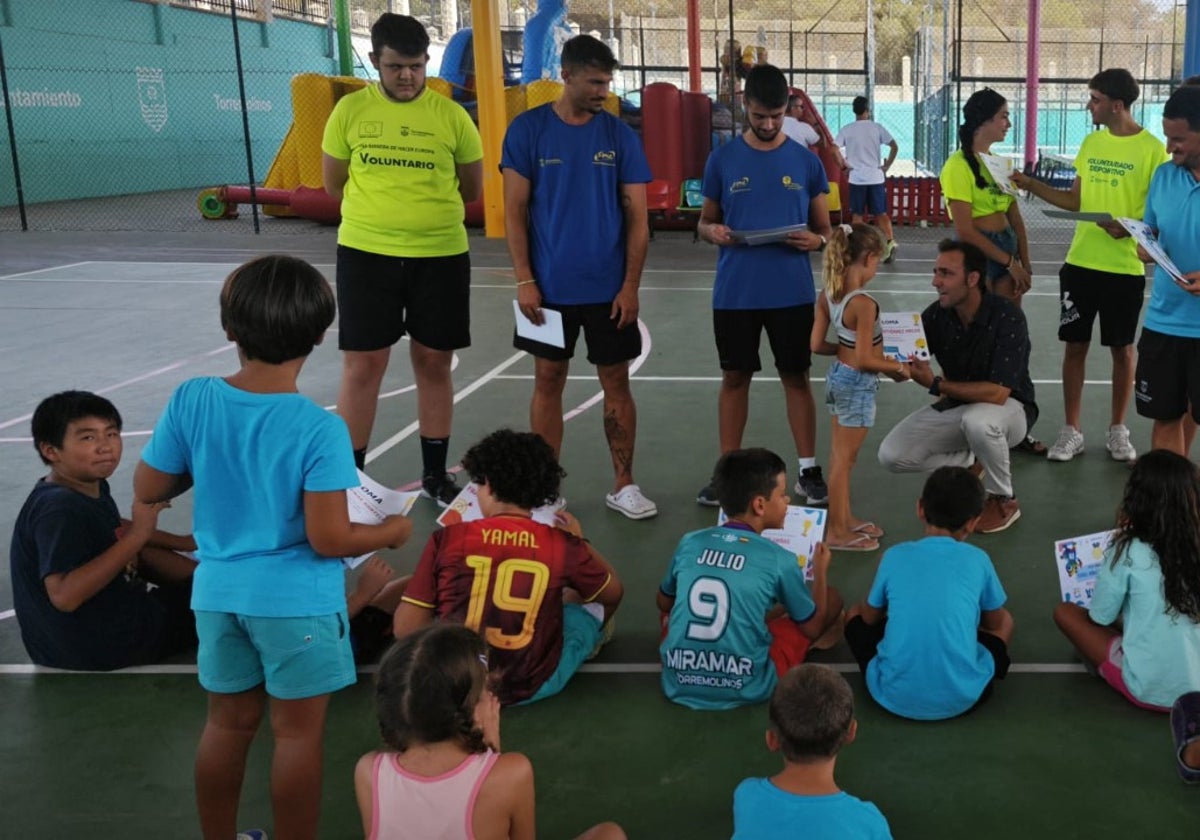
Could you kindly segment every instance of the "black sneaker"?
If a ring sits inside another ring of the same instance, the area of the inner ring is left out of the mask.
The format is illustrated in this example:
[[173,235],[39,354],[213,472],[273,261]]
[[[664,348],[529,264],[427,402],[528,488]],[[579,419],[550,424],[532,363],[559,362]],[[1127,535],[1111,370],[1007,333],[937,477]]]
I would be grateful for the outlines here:
[[433,500],[442,508],[446,508],[457,496],[461,490],[455,482],[453,475],[446,473],[439,476],[425,476],[422,481],[422,495]]
[[698,492],[696,500],[699,505],[711,507],[719,507],[720,503],[713,485],[709,483]]
[[819,465],[801,470],[795,486],[796,493],[805,497],[807,505],[825,505],[828,500],[828,489],[822,475],[822,470]]

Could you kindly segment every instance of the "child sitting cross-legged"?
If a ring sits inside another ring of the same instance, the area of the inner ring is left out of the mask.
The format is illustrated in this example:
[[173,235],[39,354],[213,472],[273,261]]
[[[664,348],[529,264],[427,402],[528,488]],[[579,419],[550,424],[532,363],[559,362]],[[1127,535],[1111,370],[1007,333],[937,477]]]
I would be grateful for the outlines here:
[[615,571],[591,544],[581,538],[579,522],[565,511],[558,513],[560,528],[532,520],[531,510],[556,501],[563,472],[549,444],[538,434],[500,429],[472,446],[463,457],[464,468],[479,487],[478,500],[485,518],[451,524],[431,536],[395,613],[394,632],[399,640],[438,619],[462,623],[481,634],[491,648],[496,693],[504,705],[541,700],[560,692],[584,661],[603,643],[605,629],[623,597],[622,585]]
[[771,778],[747,778],[739,784],[734,794],[734,840],[762,840],[802,836],[809,840],[883,840],[892,836],[887,822],[876,806],[840,790],[833,775],[840,750],[855,740],[857,732],[852,691],[845,679],[829,667],[807,663],[791,668],[780,680],[771,698],[766,743],[769,751],[782,753],[784,768]]
[[926,529],[921,540],[897,544],[884,553],[866,601],[849,612],[844,635],[864,676],[871,697],[894,715],[920,720],[953,718],[974,708],[990,695],[994,681],[1005,677],[1009,666],[1008,646],[1013,632],[1013,616],[1002,607],[1007,597],[987,553],[964,542],[978,522],[984,506],[984,489],[978,478],[963,467],[940,467],[928,477],[916,510]]
[[824,647],[837,643],[842,613],[842,596],[825,581],[831,553],[819,543],[812,557],[815,575],[810,589],[796,555],[761,535],[763,530],[783,526],[789,504],[785,464],[779,456],[763,448],[731,451],[720,458],[713,473],[713,487],[729,520],[722,525],[693,532],[682,537],[656,598],[666,627],[660,649],[663,691],[670,700],[695,709],[727,709],[767,700],[781,673],[804,659],[810,646]]

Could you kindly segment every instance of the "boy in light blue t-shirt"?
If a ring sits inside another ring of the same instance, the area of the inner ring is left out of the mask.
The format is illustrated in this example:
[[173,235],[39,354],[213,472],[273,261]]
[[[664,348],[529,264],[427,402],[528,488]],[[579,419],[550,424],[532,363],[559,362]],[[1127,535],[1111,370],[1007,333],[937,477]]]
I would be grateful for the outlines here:
[[968,712],[990,695],[994,680],[1005,678],[1009,665],[1008,645],[1013,631],[1013,616],[1002,607],[1007,597],[987,553],[964,542],[978,522],[984,506],[984,491],[979,479],[964,467],[940,467],[929,476],[916,509],[925,526],[925,538],[897,545],[885,552],[866,601],[849,611],[844,637],[865,677],[869,693],[879,704],[896,715],[918,720],[940,720]]
[[831,553],[822,543],[813,552],[814,580],[808,586],[796,555],[760,535],[764,529],[782,527],[788,508],[785,462],[776,454],[764,449],[735,450],[721,457],[714,470],[714,486],[728,519],[723,525],[688,533],[681,540],[657,594],[657,605],[664,614],[664,638],[660,647],[663,691],[670,700],[695,709],[726,709],[767,700],[777,682],[777,675],[803,660],[810,646],[829,647],[840,638],[841,595],[825,581]]
[[355,681],[341,559],[404,543],[411,532],[411,521],[398,515],[376,525],[351,524],[344,490],[359,485],[345,422],[297,392],[297,374],[334,319],[335,301],[327,281],[310,264],[288,256],[259,257],[233,271],[220,293],[221,322],[229,339],[237,342],[241,369],[226,378],[204,377],[185,381],[172,396],[144,450],[134,478],[134,494],[141,503],[165,502],[194,486],[194,535],[201,559],[194,576],[191,605],[196,615],[199,681],[209,694],[208,714],[195,761],[196,794],[201,827],[205,837],[233,837],[246,755],[270,699],[270,721],[275,740],[272,787],[275,832],[281,836],[315,837],[321,797],[323,729],[329,694]]
[[854,741],[857,731],[851,688],[843,677],[827,666],[803,663],[787,671],[771,697],[766,744],[770,751],[783,753],[784,769],[770,778],[747,778],[740,783],[734,793],[734,840],[771,840],[803,836],[807,840],[884,840],[891,837],[889,824],[876,806],[841,791],[833,777],[840,748]]

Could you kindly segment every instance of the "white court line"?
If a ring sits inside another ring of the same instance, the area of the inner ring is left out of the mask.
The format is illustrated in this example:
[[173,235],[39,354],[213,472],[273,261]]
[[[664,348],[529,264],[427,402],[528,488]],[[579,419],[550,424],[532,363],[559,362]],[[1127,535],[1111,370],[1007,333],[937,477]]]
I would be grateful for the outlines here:
[[[102,395],[177,369],[193,362],[228,352],[237,346],[232,343],[228,343],[216,349],[187,357],[156,369],[95,391],[94,393]],[[0,423],[0,430],[28,421],[32,417],[31,413]]]
[[[454,394],[453,403],[457,403],[499,375],[526,355],[524,351],[518,351],[506,360],[498,365],[478,379]],[[414,421],[367,453],[365,461],[370,463],[414,433],[419,427],[419,421]]]
[[[657,662],[636,663],[590,663],[582,665],[578,671],[582,673],[617,674],[657,674],[661,672],[661,664]],[[1013,663],[1008,673],[1029,674],[1067,674],[1086,673],[1084,665],[1076,663]],[[139,666],[108,672],[99,672],[105,675],[196,675],[197,669],[196,665],[174,664]],[[96,676],[98,672],[80,671],[69,671],[28,664],[0,664],[0,675],[56,674],[82,676]],[[855,663],[822,663],[841,673],[856,673],[859,669]],[[358,674],[374,674],[378,669],[377,664],[357,668]]]
[[47,267],[39,269],[16,273],[8,275],[0,276],[0,281],[15,278],[29,276],[43,272],[76,267],[89,264],[92,261],[83,261],[74,263]]
[[15,616],[15,610],[11,609],[1,612],[0,613],[0,620],[3,620],[11,618]]

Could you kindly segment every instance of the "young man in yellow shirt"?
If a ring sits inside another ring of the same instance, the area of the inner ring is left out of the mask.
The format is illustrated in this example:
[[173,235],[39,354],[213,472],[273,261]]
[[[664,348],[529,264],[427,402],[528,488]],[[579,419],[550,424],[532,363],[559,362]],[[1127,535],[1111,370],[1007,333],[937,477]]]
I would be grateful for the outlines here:
[[1066,344],[1062,368],[1065,422],[1046,456],[1051,461],[1068,461],[1085,450],[1081,428],[1081,399],[1093,323],[1099,314],[1101,343],[1109,348],[1113,359],[1111,412],[1106,447],[1114,460],[1131,461],[1137,458],[1124,419],[1134,385],[1134,340],[1145,287],[1145,267],[1138,257],[1134,241],[1115,219],[1119,217],[1142,218],[1153,172],[1168,159],[1163,143],[1135,121],[1130,109],[1138,96],[1138,84],[1127,70],[1112,67],[1095,75],[1090,81],[1088,109],[1100,130],[1085,137],[1075,160],[1076,177],[1070,189],[1061,191],[1021,173],[1012,177],[1017,186],[1058,207],[1074,211],[1110,213],[1114,220],[1078,223],[1065,263],[1060,271],[1061,304],[1059,338]]
[[339,99],[326,125],[322,146],[324,185],[330,195],[341,200],[342,221],[338,233],[337,286],[340,349],[345,353],[337,409],[347,424],[359,467],[364,463],[382,381],[393,345],[407,333],[417,394],[423,468],[422,491],[445,507],[459,491],[445,469],[453,408],[452,352],[469,344],[470,261],[464,223],[464,203],[478,198],[482,187],[482,147],[478,131],[463,107],[425,87],[429,37],[415,17],[386,13],[373,24],[371,61],[379,73],[379,82]]

